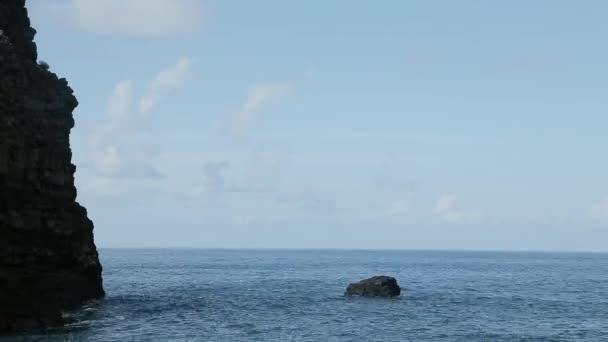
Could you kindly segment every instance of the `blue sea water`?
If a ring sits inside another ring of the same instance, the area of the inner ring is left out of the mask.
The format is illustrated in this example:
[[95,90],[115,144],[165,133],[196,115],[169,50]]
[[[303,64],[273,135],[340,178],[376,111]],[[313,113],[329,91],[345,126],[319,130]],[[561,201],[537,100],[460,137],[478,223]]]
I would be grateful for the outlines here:
[[[65,328],[50,331],[44,335],[5,338],[1,341],[314,341],[608,341],[608,254],[399,251],[277,250],[101,250],[107,299],[69,315],[76,321]],[[402,297],[392,299],[346,298],[343,293],[347,283],[378,274],[395,275],[403,289]]]

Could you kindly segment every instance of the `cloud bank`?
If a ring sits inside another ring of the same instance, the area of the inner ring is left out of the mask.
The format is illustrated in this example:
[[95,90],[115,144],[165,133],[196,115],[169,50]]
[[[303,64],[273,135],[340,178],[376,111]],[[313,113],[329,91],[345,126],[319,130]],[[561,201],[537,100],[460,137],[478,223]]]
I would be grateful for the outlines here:
[[286,95],[290,88],[288,84],[282,83],[261,83],[253,86],[250,90],[246,100],[241,107],[241,109],[233,115],[232,125],[235,132],[242,133],[249,129],[256,118],[256,114],[264,107],[273,101]]
[[86,32],[100,34],[113,34],[143,37],[164,37],[189,32],[197,28],[204,20],[203,9],[199,0],[71,0],[64,5],[57,9],[66,18],[69,23]]
[[94,177],[117,178],[140,178],[159,177],[160,173],[155,164],[160,149],[153,143],[148,130],[150,123],[149,113],[155,109],[157,103],[171,91],[183,84],[192,66],[192,60],[188,58],[180,58],[175,64],[159,72],[157,76],[148,84],[146,92],[139,102],[139,107],[135,110],[133,84],[130,80],[118,82],[108,99],[106,114],[102,121],[89,133],[91,138],[91,147],[89,164],[93,166],[93,173]]
[[604,221],[608,221],[608,196],[605,196],[601,201],[593,205],[591,210],[592,216],[595,220]]
[[439,196],[435,203],[434,212],[443,220],[448,223],[455,224],[467,224],[478,223],[481,219],[481,211],[475,208],[473,209],[463,208],[458,205],[458,199],[456,195],[451,193],[444,193]]

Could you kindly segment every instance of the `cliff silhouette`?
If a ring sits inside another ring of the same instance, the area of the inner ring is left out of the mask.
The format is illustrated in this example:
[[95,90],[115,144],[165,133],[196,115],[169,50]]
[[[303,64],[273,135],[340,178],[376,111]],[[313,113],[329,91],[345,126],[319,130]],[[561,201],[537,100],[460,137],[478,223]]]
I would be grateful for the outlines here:
[[69,135],[74,122],[72,113],[78,103],[67,81],[51,72],[46,63],[37,62],[37,49],[33,40],[36,31],[31,27],[24,0],[0,0],[0,334],[63,325],[62,311],[77,307],[87,300],[103,297],[102,271],[93,237],[93,223],[87,216],[86,209],[77,203],[74,176],[76,168],[72,163]]

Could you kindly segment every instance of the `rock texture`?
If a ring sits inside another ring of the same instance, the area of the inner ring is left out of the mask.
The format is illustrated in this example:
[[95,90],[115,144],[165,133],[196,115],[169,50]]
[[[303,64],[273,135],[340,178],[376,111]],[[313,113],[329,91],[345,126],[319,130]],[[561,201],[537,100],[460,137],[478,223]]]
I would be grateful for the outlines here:
[[62,324],[61,311],[79,306],[87,299],[99,298],[104,295],[101,277],[102,270],[93,239],[93,225],[84,208],[77,203],[74,182],[75,167],[71,162],[69,135],[74,123],[72,112],[78,103],[65,79],[61,79],[37,63],[37,51],[33,39],[36,32],[30,25],[24,0],[0,0],[0,333],[9,333]]
[[358,282],[349,284],[346,290],[345,294],[351,296],[380,297],[391,297],[400,296],[401,290],[395,278],[387,276],[376,276],[371,278],[365,279]]

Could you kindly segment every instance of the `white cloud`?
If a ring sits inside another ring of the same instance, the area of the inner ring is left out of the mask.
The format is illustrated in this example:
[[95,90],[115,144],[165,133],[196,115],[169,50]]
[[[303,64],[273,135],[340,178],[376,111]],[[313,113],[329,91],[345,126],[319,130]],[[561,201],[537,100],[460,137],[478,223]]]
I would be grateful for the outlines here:
[[91,138],[91,150],[88,154],[90,159],[88,163],[93,166],[93,176],[110,178],[98,183],[101,185],[108,184],[112,178],[148,178],[161,176],[156,166],[159,150],[151,141],[147,127],[151,118],[145,115],[155,108],[155,104],[167,94],[181,85],[186,77],[191,65],[191,58],[180,58],[176,64],[161,71],[157,76],[148,86],[148,91],[144,96],[146,105],[142,106],[143,100],[140,101],[140,107],[137,111],[133,107],[133,87],[131,81],[122,81],[115,86],[108,100],[106,116],[103,121],[92,130],[89,134]]
[[248,159],[244,168],[244,172],[238,184],[235,185],[237,191],[256,193],[270,191],[277,188],[283,174],[288,163],[288,156],[281,153],[266,151],[258,151],[253,153]]
[[87,32],[102,34],[124,34],[133,36],[154,37],[168,36],[192,31],[203,22],[203,10],[200,0],[71,0],[59,8],[58,12],[68,16],[67,20],[79,28]]
[[95,176],[118,177],[140,177],[159,176],[151,162],[154,156],[154,147],[147,143],[145,137],[144,124],[132,111],[133,92],[131,81],[122,81],[117,84],[109,98],[105,120],[97,126],[90,134],[92,141],[91,163],[94,167]]
[[191,58],[181,57],[176,64],[169,67],[161,71],[156,78],[156,79],[149,84],[147,91],[140,101],[139,108],[140,114],[144,115],[155,109],[158,102],[160,100],[171,91],[181,86],[185,81],[190,73],[192,67],[193,61]]
[[317,67],[313,65],[308,65],[304,70],[305,79],[310,80],[312,79],[317,75],[318,71]]
[[478,223],[481,219],[481,211],[478,209],[466,209],[462,208],[457,205],[457,195],[449,193],[444,193],[439,196],[435,203],[434,211],[440,218],[446,222],[454,224],[459,224]]
[[198,205],[215,203],[225,190],[226,186],[226,173],[230,167],[230,161],[220,161],[218,162],[210,161],[204,163],[203,173],[199,181],[190,188],[189,193],[192,204]]
[[228,199],[235,196],[257,196],[263,194],[275,193],[281,190],[278,183],[287,160],[281,154],[265,151],[249,153],[243,153],[229,157],[217,158],[212,157],[201,162],[203,166],[194,184],[190,185],[187,192],[193,205],[204,205],[217,204],[222,199]]
[[501,143],[500,139],[496,137],[482,136],[476,136],[440,135],[430,132],[423,134],[419,132],[405,132],[362,130],[324,129],[319,129],[315,130],[299,130],[288,134],[309,139],[317,139],[345,141],[350,141],[361,140],[391,143],[409,143],[435,145],[473,145],[480,144],[484,145]]
[[250,127],[253,122],[258,111],[271,102],[286,95],[289,91],[289,87],[287,84],[279,83],[267,83],[265,84],[258,84],[252,87],[245,102],[237,113],[234,114],[233,119],[233,127],[236,132],[242,132]]
[[388,207],[386,211],[386,215],[389,220],[395,220],[399,221],[409,217],[411,204],[409,199],[398,199],[391,202]]
[[605,196],[600,202],[593,205],[592,208],[592,217],[597,220],[608,220],[608,196]]
[[109,119],[116,122],[124,120],[128,118],[130,111],[130,103],[132,95],[132,85],[130,81],[124,81],[119,83],[115,86],[112,94],[108,100],[108,106],[107,113]]
[[96,161],[96,165],[102,174],[111,174],[120,167],[121,159],[117,147],[113,145],[102,146],[102,150]]

